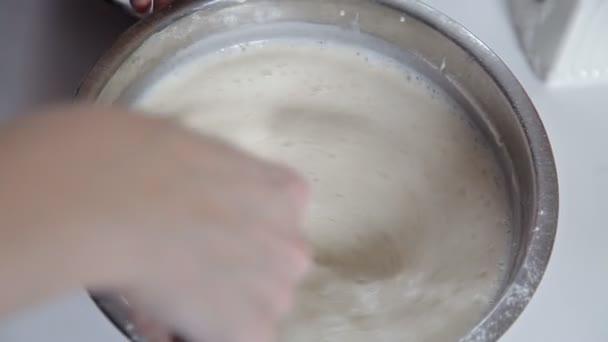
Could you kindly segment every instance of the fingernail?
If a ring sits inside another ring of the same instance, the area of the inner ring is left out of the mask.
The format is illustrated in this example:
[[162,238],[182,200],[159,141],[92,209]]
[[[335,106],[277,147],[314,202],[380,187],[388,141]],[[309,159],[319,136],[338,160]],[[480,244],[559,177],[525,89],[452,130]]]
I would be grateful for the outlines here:
[[150,4],[150,0],[130,0],[131,5],[136,12],[141,13],[145,13],[149,11]]

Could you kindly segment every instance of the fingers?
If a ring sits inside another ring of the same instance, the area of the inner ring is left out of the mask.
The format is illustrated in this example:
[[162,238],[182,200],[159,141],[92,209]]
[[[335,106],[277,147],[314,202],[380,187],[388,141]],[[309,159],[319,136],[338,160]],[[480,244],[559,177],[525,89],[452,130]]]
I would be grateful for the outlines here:
[[[215,254],[202,256],[203,260],[217,259],[219,268],[208,273],[209,268],[200,263],[201,259],[200,254],[192,261],[194,268],[181,263],[175,270],[181,272],[146,281],[155,287],[150,291],[132,292],[126,294],[130,304],[140,312],[149,313],[149,317],[135,316],[135,325],[142,336],[153,337],[154,341],[165,342],[169,331],[186,337],[185,341],[192,342],[220,341],[231,342],[273,342],[277,322],[291,309],[294,298],[296,285],[308,266],[310,258],[305,247],[270,232],[259,235],[252,235],[248,232],[238,238],[233,237],[229,239],[237,247],[227,246],[224,248],[236,251],[219,260]],[[231,256],[237,259],[227,261]]]
[[307,210],[309,198],[309,187],[305,180],[296,172],[286,167],[269,164],[270,165],[262,170],[263,178],[258,184],[266,184],[266,198],[262,198],[264,205],[259,207],[257,212],[268,220],[269,228],[277,228],[283,231],[294,232],[296,228],[300,226]]
[[[311,253],[309,248],[304,240],[297,236],[288,236],[285,234],[279,234],[272,232],[265,232],[262,236],[257,238],[263,240],[259,245],[259,251],[253,251],[251,258],[258,257],[257,264],[252,266],[270,273],[267,277],[285,278],[290,282],[286,285],[292,287],[307,272],[311,262]],[[256,239],[253,235],[250,239]]]
[[[131,4],[131,5],[135,11],[142,14],[150,12],[150,8],[152,1],[153,0],[130,0]],[[174,1],[172,0],[155,0],[154,2],[154,6],[153,10],[158,10],[168,5]]]
[[146,13],[150,10],[151,0],[130,0],[131,5],[136,12],[141,13]]
[[214,314],[209,316],[211,300],[199,301],[195,298],[189,302],[196,307],[188,315],[176,322],[175,329],[184,340],[190,342],[205,342],[209,341],[226,342],[274,342],[277,319],[263,307],[258,306],[248,298],[246,302],[241,301],[247,297],[240,297],[234,298],[228,298],[213,308]]
[[[300,215],[306,208],[309,198],[309,187],[305,179],[294,170],[281,166],[275,166],[273,172],[270,172],[270,177],[285,195],[286,199]],[[296,218],[301,219],[301,216]]]
[[134,310],[129,313],[129,317],[134,326],[138,336],[144,337],[146,342],[172,342],[171,332],[167,329],[165,325],[150,317],[145,313]]

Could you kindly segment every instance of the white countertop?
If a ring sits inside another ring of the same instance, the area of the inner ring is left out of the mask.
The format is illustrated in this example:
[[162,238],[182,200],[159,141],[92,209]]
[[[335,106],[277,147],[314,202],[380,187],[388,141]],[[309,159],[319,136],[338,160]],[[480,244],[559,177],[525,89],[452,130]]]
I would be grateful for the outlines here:
[[[608,341],[608,296],[603,293],[608,290],[608,228],[604,227],[603,214],[608,212],[608,154],[603,148],[608,146],[608,86],[583,89],[548,89],[533,76],[521,53],[509,24],[503,0],[428,0],[427,2],[456,19],[484,41],[504,60],[525,87],[539,111],[548,131],[557,161],[560,187],[560,219],[557,238],[551,262],[539,289],[529,306],[501,341],[507,342],[534,341],[578,341],[591,342]],[[12,317],[0,322],[0,341],[15,342],[49,341],[74,342],[125,342],[124,338],[107,322],[85,295],[82,293]],[[36,100],[69,98],[66,91],[41,97]],[[29,103],[27,96],[19,98],[20,102]],[[14,104],[15,108],[23,108],[28,106]],[[82,3],[96,0],[76,0]],[[94,57],[99,50],[89,53]],[[78,79],[72,72],[71,79]],[[51,26],[43,30],[53,30]],[[103,43],[107,45],[109,37]],[[58,1],[65,3],[71,0]]]

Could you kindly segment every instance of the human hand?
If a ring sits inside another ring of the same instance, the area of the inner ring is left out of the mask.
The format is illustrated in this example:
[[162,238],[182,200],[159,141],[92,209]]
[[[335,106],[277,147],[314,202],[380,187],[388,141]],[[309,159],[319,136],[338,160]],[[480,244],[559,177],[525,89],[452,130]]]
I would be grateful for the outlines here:
[[306,184],[293,171],[258,159],[218,141],[189,132],[163,119],[153,119],[121,111],[98,108],[79,107],[58,109],[50,113],[26,117],[0,127],[0,204],[4,230],[2,240],[20,243],[14,248],[16,256],[23,255],[41,270],[52,269],[47,285],[58,279],[78,279],[88,288],[125,294],[136,311],[143,312],[168,331],[175,331],[190,341],[265,342],[272,340],[275,323],[289,308],[294,287],[307,268],[309,253],[297,229],[307,200]]
[[[136,12],[141,13],[147,13],[151,11],[151,9],[152,0],[130,0],[131,5]],[[152,10],[157,10],[162,8],[168,5],[174,1],[175,0],[154,0],[154,7]]]

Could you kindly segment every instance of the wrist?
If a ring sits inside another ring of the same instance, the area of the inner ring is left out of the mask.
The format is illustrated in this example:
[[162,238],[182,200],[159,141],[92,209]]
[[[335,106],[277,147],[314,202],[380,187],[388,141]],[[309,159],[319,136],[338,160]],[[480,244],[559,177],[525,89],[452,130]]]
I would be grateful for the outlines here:
[[0,291],[0,314],[6,313],[84,288],[97,289],[108,289],[119,286],[126,273],[119,266],[123,264],[118,259],[123,257],[116,253],[112,253],[112,247],[106,248],[104,241],[108,238],[99,238],[84,229],[71,229],[67,226],[38,226],[31,224],[6,224],[1,220],[0,227],[4,227],[0,241],[0,273],[3,277],[2,291]]

